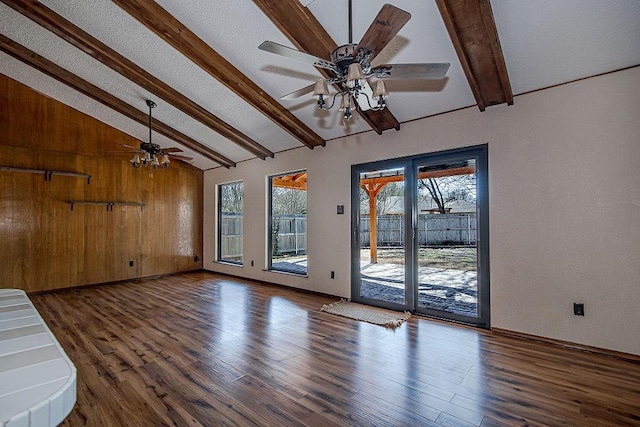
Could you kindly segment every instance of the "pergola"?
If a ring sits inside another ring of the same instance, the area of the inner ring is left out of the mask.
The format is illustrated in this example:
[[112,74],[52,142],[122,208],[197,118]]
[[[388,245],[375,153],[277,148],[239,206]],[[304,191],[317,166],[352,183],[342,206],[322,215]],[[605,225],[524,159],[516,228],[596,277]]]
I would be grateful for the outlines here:
[[[370,246],[370,253],[371,263],[377,263],[377,196],[382,189],[388,184],[392,182],[399,182],[404,181],[404,175],[403,168],[376,172],[364,173],[360,181],[360,187],[365,191],[369,198]],[[445,165],[434,166],[432,170],[424,170],[418,172],[418,179],[425,179],[449,176],[475,174],[475,165],[463,161],[464,165],[457,165],[454,167],[448,167]],[[296,189],[303,190],[307,190],[307,172],[302,172],[289,175],[285,175],[273,178],[272,185],[276,187]]]
[[[377,263],[377,215],[376,211],[377,195],[388,183],[404,181],[404,174],[403,169],[398,169],[379,172],[365,173],[363,178],[360,179],[360,186],[367,194],[369,198],[370,245],[370,255],[371,263]],[[424,179],[460,175],[471,174],[475,173],[475,165],[466,165],[449,168],[442,168],[418,172],[418,179]]]
[[288,188],[302,190],[307,190],[307,172],[301,172],[288,175],[284,175],[272,178],[272,185],[275,187]]

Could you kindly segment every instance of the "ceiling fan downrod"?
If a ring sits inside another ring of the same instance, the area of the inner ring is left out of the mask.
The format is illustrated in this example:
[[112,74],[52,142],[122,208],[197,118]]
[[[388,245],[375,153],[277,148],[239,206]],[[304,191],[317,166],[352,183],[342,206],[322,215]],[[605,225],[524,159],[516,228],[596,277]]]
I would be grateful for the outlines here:
[[152,143],[152,109],[156,107],[157,105],[156,103],[150,100],[146,100],[146,103],[149,108],[149,137],[148,141],[151,146]]
[[[156,103],[150,100],[146,100],[146,103],[149,108],[149,115],[148,119],[149,135],[148,142],[141,142],[139,151],[143,154],[142,159],[139,153],[135,153],[131,161],[133,167],[137,168],[150,165],[154,170],[161,166],[164,168],[168,168],[170,161],[167,154],[162,151],[158,145],[152,143],[152,109],[156,107]],[[162,156],[160,161],[157,156]]]
[[352,0],[348,0],[348,33],[349,31],[348,38],[348,44],[353,44],[352,27]]

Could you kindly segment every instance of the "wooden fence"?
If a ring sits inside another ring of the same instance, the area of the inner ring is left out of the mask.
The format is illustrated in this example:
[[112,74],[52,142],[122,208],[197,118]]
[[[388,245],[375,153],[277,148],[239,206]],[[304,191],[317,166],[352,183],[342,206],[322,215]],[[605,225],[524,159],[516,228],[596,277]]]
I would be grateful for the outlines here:
[[[458,213],[454,214],[418,214],[418,246],[439,245],[472,245],[476,243],[476,234],[477,226],[475,213]],[[379,215],[377,219],[377,243],[378,247],[391,246],[404,246],[404,215]],[[360,235],[361,241],[361,247],[369,247],[369,215],[362,215]]]
[[[274,227],[273,252],[277,255],[293,255],[306,254],[307,246],[307,219],[306,215],[278,215],[274,217]],[[242,254],[242,235],[243,231],[242,224],[243,219],[242,214],[223,213],[221,220],[221,258],[227,260],[241,260]]]
[[243,233],[243,218],[242,214],[226,213],[222,213],[221,223],[220,256],[222,260],[242,261],[243,245],[242,239]]
[[[419,246],[438,245],[472,245],[476,244],[477,225],[475,213],[460,213],[456,214],[418,214]],[[279,215],[274,217],[273,252],[278,255],[306,254],[307,246],[307,215]],[[242,214],[222,214],[222,233],[221,239],[222,253],[224,259],[241,259],[242,253]],[[379,215],[377,219],[377,243],[379,247],[404,246],[404,215]],[[369,216],[364,214],[361,218],[361,247],[369,247]]]
[[272,241],[272,250],[274,255],[293,255],[306,254],[307,246],[307,215],[277,215],[272,218],[274,223]]

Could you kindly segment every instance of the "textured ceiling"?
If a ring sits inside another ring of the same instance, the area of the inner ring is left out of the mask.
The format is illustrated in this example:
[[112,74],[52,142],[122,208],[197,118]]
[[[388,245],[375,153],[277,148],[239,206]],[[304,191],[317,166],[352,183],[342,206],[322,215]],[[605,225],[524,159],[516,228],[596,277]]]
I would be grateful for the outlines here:
[[[491,4],[513,92],[518,94],[606,72],[640,64],[640,0],[603,1],[599,0],[492,0]],[[275,153],[302,146],[299,141],[173,48],[109,0],[43,0],[42,3],[184,95]],[[291,43],[252,1],[158,0],[160,5],[275,99],[311,83],[320,75],[312,66],[258,50],[257,46],[265,39],[293,47]],[[407,121],[472,105],[476,103],[438,9],[433,1],[397,0],[391,4],[411,13],[412,17],[395,38],[376,59],[375,63],[450,62],[452,67],[443,81],[389,81],[388,107],[401,123]],[[0,32],[4,35],[140,110],[146,112],[145,98],[157,101],[154,117],[236,162],[251,159],[253,155],[76,48],[0,2]],[[5,54],[0,52],[0,72],[144,141],[148,138],[145,127]],[[318,111],[308,96],[294,101],[278,101],[325,140],[371,129],[362,118],[344,126],[337,111]],[[308,0],[303,2],[338,45],[348,42],[347,0]],[[376,0],[354,0],[353,42],[358,42],[384,3]],[[217,163],[185,148],[187,155],[194,157],[192,164],[201,169],[217,167]],[[164,146],[177,144],[155,133],[154,140]]]

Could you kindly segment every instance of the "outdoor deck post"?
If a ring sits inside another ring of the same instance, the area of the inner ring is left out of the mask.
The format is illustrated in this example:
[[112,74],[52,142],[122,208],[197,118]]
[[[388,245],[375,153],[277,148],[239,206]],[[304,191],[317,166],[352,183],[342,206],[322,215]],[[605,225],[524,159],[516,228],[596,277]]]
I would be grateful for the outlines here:
[[371,263],[377,263],[377,229],[376,206],[376,200],[377,192],[370,192],[369,195],[369,205],[370,213],[369,217],[370,221],[370,253]]
[[370,251],[371,263],[377,263],[377,228],[376,203],[377,195],[388,182],[386,181],[382,182],[378,182],[374,179],[369,182],[361,182],[360,185],[363,190],[368,194],[369,200],[370,237]]

